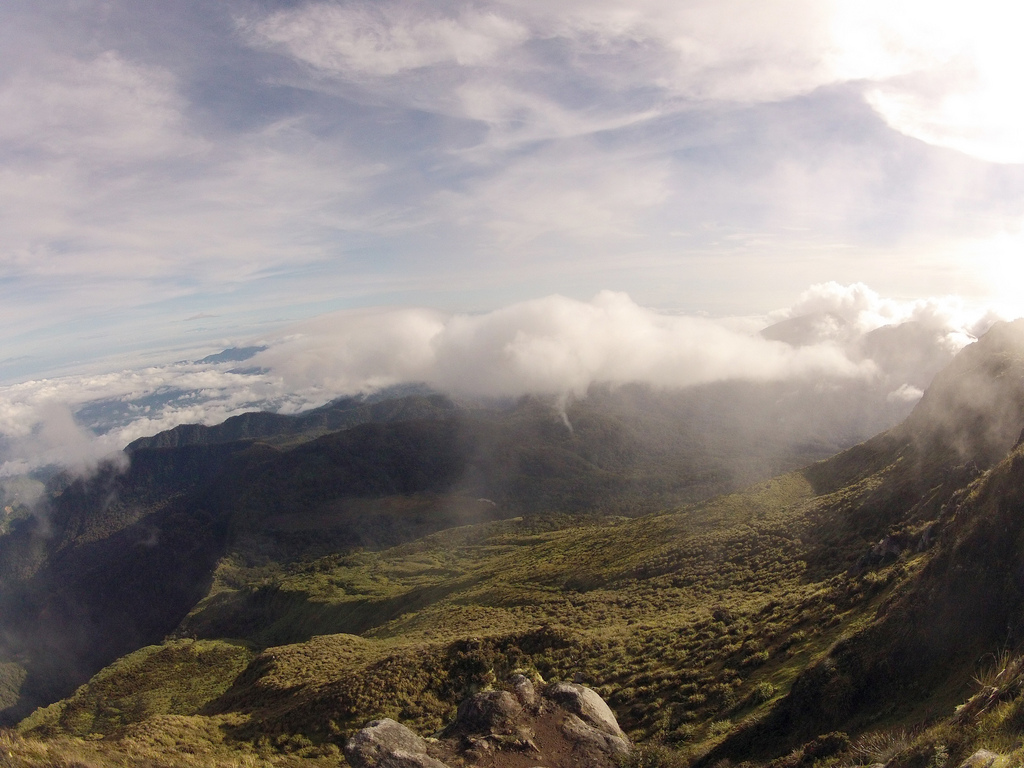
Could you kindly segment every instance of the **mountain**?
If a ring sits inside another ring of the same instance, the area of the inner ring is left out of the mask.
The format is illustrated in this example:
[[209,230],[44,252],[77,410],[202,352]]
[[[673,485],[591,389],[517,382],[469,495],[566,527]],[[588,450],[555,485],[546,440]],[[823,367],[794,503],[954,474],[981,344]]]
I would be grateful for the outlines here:
[[253,412],[213,427],[187,425],[129,445],[127,471],[111,465],[89,478],[59,478],[52,483],[45,513],[11,521],[9,535],[0,538],[0,610],[5,618],[0,652],[26,676],[15,691],[0,699],[9,721],[63,696],[116,657],[164,638],[209,589],[217,561],[230,553],[247,561],[288,562],[361,548],[380,549],[454,526],[527,514],[634,515],[710,496],[772,472],[779,463],[799,464],[809,454],[832,450],[827,435],[816,447],[803,445],[801,429],[747,446],[743,438],[758,431],[742,418],[746,410],[761,412],[764,425],[778,421],[773,409],[756,407],[776,391],[734,388],[734,408],[722,390],[696,391],[685,398],[642,388],[595,392],[560,414],[550,403],[528,398],[504,408],[464,408],[439,395],[412,395],[384,401],[344,400],[296,417]]
[[[979,660],[1019,646],[1024,638],[1022,590],[1024,579],[1024,441],[1024,323],[997,325],[981,342],[968,348],[937,378],[911,416],[899,427],[805,472],[820,489],[841,487],[848,526],[863,530],[868,520],[893,548],[901,553],[928,551],[867,627],[842,639],[795,681],[791,695],[765,718],[732,735],[712,756],[757,754],[759,745],[777,745],[780,732],[790,745],[831,729],[859,730],[903,710],[947,695],[950,682],[970,679]],[[845,529],[833,520],[829,526],[837,532]]]
[[[53,495],[50,516],[17,525],[0,540],[6,663],[0,665],[11,717],[27,714],[33,703],[67,697],[30,715],[4,745],[27,766],[60,749],[66,764],[113,765],[127,756],[160,765],[233,764],[260,759],[276,764],[336,765],[346,738],[374,718],[391,717],[428,736],[450,720],[459,701],[518,672],[585,683],[605,697],[636,744],[636,765],[829,765],[956,766],[982,746],[1019,760],[1024,718],[1024,664],[1013,653],[1022,638],[1024,579],[1024,323],[998,325],[944,368],[903,423],[830,458],[724,495],[737,476],[720,458],[731,440],[687,442],[704,430],[722,390],[689,393],[680,401],[645,390],[596,392],[560,411],[530,398],[504,410],[452,408],[440,401],[422,418],[370,421],[326,434],[280,431],[263,440],[218,441],[199,430],[169,446],[135,445],[129,469],[69,483]],[[665,417],[705,398],[682,419]],[[791,461],[800,452],[781,439]],[[72,684],[98,672],[72,694]]]
[[291,416],[265,412],[251,412],[232,417],[215,426],[192,424],[181,425],[153,436],[137,439],[125,449],[130,454],[147,449],[219,444],[256,439],[281,443],[290,440],[308,440],[314,437],[369,422],[385,423],[414,419],[433,419],[455,411],[455,405],[442,395],[402,396],[382,402],[370,402],[356,398],[344,398],[317,409],[298,415]]
[[264,346],[238,347],[229,348],[217,353],[209,355],[195,362],[201,364],[214,364],[228,362],[242,362],[250,359],[259,353],[268,349]]
[[0,611],[5,618],[0,654],[24,676],[16,689],[0,699],[10,721],[67,694],[104,665],[171,632],[210,587],[217,561],[231,553],[247,562],[289,562],[362,548],[383,549],[449,527],[529,513],[636,514],[683,500],[707,497],[735,484],[727,464],[696,440],[695,427],[681,428],[690,417],[657,396],[637,390],[632,399],[608,393],[571,405],[569,426],[550,404],[529,398],[504,409],[459,408],[440,395],[414,395],[376,402],[348,399],[300,416],[249,413],[213,427],[184,426],[128,446],[129,468],[107,466],[90,478],[57,478],[42,514],[11,521],[9,535],[0,538]]

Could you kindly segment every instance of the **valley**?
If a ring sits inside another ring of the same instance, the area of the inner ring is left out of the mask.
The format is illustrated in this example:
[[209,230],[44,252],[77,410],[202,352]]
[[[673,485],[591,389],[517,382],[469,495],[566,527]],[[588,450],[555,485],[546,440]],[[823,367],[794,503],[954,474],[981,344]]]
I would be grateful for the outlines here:
[[[392,717],[425,737],[440,730],[470,694],[506,685],[511,675],[580,682],[602,694],[637,747],[625,763],[637,766],[958,766],[979,748],[991,749],[1015,766],[1024,758],[1024,676],[1015,654],[1024,634],[1024,445],[1024,323],[997,325],[938,374],[920,402],[901,424],[835,454],[826,431],[817,445],[786,437],[763,408],[736,408],[733,419],[761,412],[766,446],[729,427],[728,408],[710,433],[696,409],[668,419],[668,395],[595,393],[560,412],[548,402],[528,398],[503,411],[471,409],[434,395],[411,395],[369,406],[351,401],[297,423],[258,415],[216,428],[181,429],[129,446],[130,466],[51,486],[47,515],[25,518],[0,539],[0,604],[5,622],[0,697],[11,729],[0,736],[15,765],[338,765],[346,740],[373,718]],[[713,396],[756,397],[739,386]]]

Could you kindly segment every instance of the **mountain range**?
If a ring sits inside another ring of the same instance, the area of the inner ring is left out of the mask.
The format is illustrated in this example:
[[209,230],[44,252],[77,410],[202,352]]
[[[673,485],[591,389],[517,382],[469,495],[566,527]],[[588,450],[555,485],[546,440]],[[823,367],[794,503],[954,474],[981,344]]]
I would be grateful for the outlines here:
[[[381,400],[346,399],[296,417],[249,413],[213,427],[181,427],[129,445],[126,466],[110,464],[88,478],[52,477],[35,513],[14,521],[0,538],[0,705],[11,730],[2,736],[10,758],[26,765],[117,765],[128,759],[153,765],[338,764],[345,740],[372,718],[391,717],[428,736],[449,721],[465,695],[502,684],[514,673],[586,683],[603,695],[638,748],[628,760],[638,765],[827,765],[956,766],[983,747],[1017,762],[1024,756],[1024,665],[1015,653],[1024,637],[1024,322],[998,324],[940,371],[904,421],[852,446],[848,419],[816,415],[832,395],[821,388],[739,383],[674,392],[636,386],[593,391],[566,404],[530,397],[499,405],[464,404],[424,391]],[[831,413],[862,413],[865,405],[844,389]],[[801,397],[809,405],[796,423],[785,397]]]

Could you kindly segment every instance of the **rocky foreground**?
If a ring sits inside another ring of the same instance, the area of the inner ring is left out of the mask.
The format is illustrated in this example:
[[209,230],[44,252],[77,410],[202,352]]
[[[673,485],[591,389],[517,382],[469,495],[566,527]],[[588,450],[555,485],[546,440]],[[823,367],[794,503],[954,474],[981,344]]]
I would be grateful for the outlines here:
[[633,749],[607,704],[595,691],[582,685],[562,682],[536,686],[524,675],[516,675],[508,683],[509,690],[495,690],[478,693],[462,702],[454,721],[434,738],[425,739],[392,719],[375,720],[353,736],[345,746],[345,754],[353,768],[447,768],[451,766],[478,766],[482,768],[528,768],[532,766],[612,768]]
[[[593,690],[580,684],[561,682],[538,685],[520,673],[509,680],[504,688],[477,693],[462,702],[453,721],[435,737],[424,738],[391,718],[373,720],[349,739],[343,752],[353,768],[551,768],[619,768],[634,749],[605,700]],[[1006,757],[982,748],[961,763],[957,768],[1010,768],[1013,764]],[[798,751],[777,764],[805,766],[814,761]],[[886,768],[887,763],[872,763],[865,768]]]

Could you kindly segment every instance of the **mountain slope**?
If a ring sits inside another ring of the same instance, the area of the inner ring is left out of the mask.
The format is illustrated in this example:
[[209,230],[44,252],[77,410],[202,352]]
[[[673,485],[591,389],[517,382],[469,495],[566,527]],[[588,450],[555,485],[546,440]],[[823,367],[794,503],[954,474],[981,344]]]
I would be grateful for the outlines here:
[[[20,521],[0,541],[0,608],[5,618],[0,657],[25,673],[19,688],[0,699],[8,719],[18,719],[36,706],[63,696],[107,662],[167,635],[211,586],[215,563],[230,552],[249,567],[353,550],[391,546],[444,528],[525,513],[635,514],[682,500],[705,497],[732,483],[721,463],[666,428],[619,417],[601,402],[576,404],[570,411],[575,424],[570,428],[549,404],[526,399],[509,411],[453,410],[448,400],[413,395],[402,399],[334,409],[348,419],[365,420],[343,430],[322,434],[324,412],[308,418],[242,418],[221,427],[180,429],[154,440],[156,447],[134,444],[127,472],[110,465],[92,477],[54,486],[44,515]],[[261,429],[275,444],[250,438]],[[245,440],[219,442],[245,434]]]
[[186,424],[133,442],[125,450],[130,454],[152,448],[177,448],[193,445],[206,445],[251,440],[285,442],[289,440],[307,440],[313,437],[365,423],[384,423],[414,419],[434,419],[451,415],[456,409],[454,404],[441,394],[403,396],[381,401],[367,401],[355,398],[343,398],[303,414],[290,415],[262,412],[247,413],[232,417],[217,425]]
[[[542,673],[568,677],[582,672],[627,712],[619,716],[638,734],[664,733],[678,740],[709,740],[717,717],[743,715],[756,699],[795,681],[794,689],[756,724],[748,724],[710,755],[751,756],[755,742],[766,757],[840,726],[871,718],[896,701],[910,714],[927,701],[900,698],[899,687],[951,685],[963,695],[973,660],[995,643],[992,631],[1016,605],[997,592],[1001,612],[975,592],[927,586],[935,573],[950,573],[946,517],[986,483],[994,483],[1006,465],[984,474],[1024,425],[1024,327],[1004,327],[968,351],[939,379],[908,422],[864,445],[764,487],[674,514],[650,516],[598,531],[573,527],[535,539],[514,528],[502,537],[484,533],[484,572],[466,565],[475,561],[463,551],[456,568],[439,543],[390,553],[399,578],[381,561],[321,561],[302,573],[282,574],[271,589],[224,591],[200,607],[181,627],[202,636],[241,632],[261,644],[301,643],[323,633],[346,632],[369,638],[413,640],[420,633],[459,637],[473,632],[511,638],[519,627],[554,621],[569,631],[573,665],[529,659]],[[880,671],[866,675],[849,699],[833,700],[831,664],[856,642],[879,653]],[[944,606],[892,659],[877,649],[887,631],[905,637],[909,610],[921,610],[921,591],[929,589]],[[795,635],[803,645],[812,626],[818,635],[808,652],[824,651],[831,642],[850,636],[801,676],[788,659]],[[615,643],[614,638],[641,615],[658,627],[650,644]],[[408,691],[408,682],[381,682],[399,702],[439,699],[430,689]],[[719,631],[705,634],[710,617],[694,609],[717,600]],[[351,696],[322,690],[301,711],[332,706],[319,696]],[[385,590],[367,589],[368,572],[387,574]],[[972,605],[959,623],[948,620],[959,599]],[[231,701],[259,702],[266,692],[257,679],[255,691]],[[500,558],[497,552],[508,537],[524,543]],[[955,628],[974,631],[972,645],[964,645]],[[489,651],[504,667],[511,663],[505,650]],[[624,602],[640,610],[619,613],[609,607]],[[399,666],[415,680],[415,664],[407,660]],[[281,700],[274,697],[274,718],[284,717]],[[634,670],[608,676],[603,665]],[[679,658],[664,649],[678,644],[686,651]],[[677,643],[690,632],[704,642]],[[884,666],[902,663],[902,678]],[[444,676],[441,661],[428,680]],[[951,632],[942,649],[940,626]],[[943,655],[957,649],[961,664]],[[817,688],[822,702],[808,704]],[[983,384],[988,397],[975,399]],[[422,579],[440,569],[442,577]],[[933,643],[933,654],[919,652]]]
[[758,754],[755,745],[773,744],[769,734],[786,733],[789,747],[828,730],[856,730],[930,696],[940,696],[951,680],[965,680],[976,674],[978,661],[1002,649],[1019,648],[1024,640],[1024,446],[1016,446],[1009,456],[942,507],[936,526],[934,551],[919,576],[897,591],[868,628],[838,642],[822,660],[800,675],[789,698],[763,721],[737,736],[714,756]]
[[[673,760],[712,765],[723,759],[773,761],[780,767],[852,759],[849,737],[870,729],[951,716],[953,705],[970,697],[978,658],[1021,635],[1024,447],[1014,445],[1024,426],[1024,323],[995,327],[943,372],[905,423],[833,458],[734,494],[632,518],[563,513],[638,509],[687,493],[703,469],[652,449],[639,453],[628,422],[598,417],[609,410],[569,409],[570,431],[553,411],[530,401],[510,413],[361,426],[287,448],[255,444],[229,448],[217,480],[182,493],[160,513],[194,515],[199,498],[225,527],[219,557],[205,574],[204,589],[165,644],[120,661],[64,701],[37,712],[21,726],[26,735],[50,739],[104,733],[111,760],[140,749],[173,766],[195,759],[175,744],[207,743],[204,761],[244,753],[283,763],[295,756],[331,762],[347,735],[373,717],[391,716],[428,733],[447,720],[466,692],[499,682],[517,668],[555,679],[579,679],[599,689],[636,741],[669,746]],[[230,681],[196,661],[208,653],[228,655],[246,667]],[[156,679],[195,678],[194,693],[139,687],[143,667]],[[338,545],[362,520],[363,551]],[[982,737],[960,734],[949,755]]]

